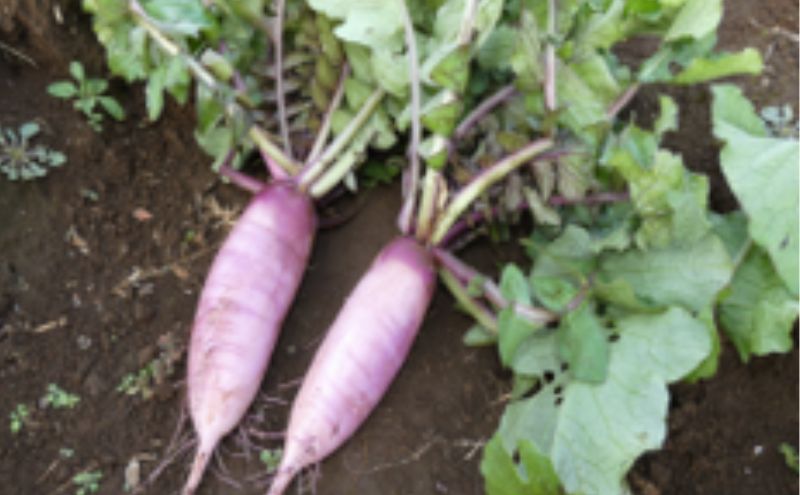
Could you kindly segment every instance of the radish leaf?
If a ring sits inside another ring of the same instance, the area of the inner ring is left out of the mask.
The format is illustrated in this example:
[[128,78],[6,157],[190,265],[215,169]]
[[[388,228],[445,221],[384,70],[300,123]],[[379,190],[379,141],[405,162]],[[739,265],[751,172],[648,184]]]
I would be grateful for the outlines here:
[[762,356],[770,353],[791,351],[793,344],[791,335],[798,312],[798,303],[778,276],[768,255],[759,247],[753,246],[748,252],[734,277],[729,290],[722,297],[720,305],[720,323],[735,345],[742,360],[747,362],[751,355]]
[[798,164],[800,160],[800,150],[797,139],[769,137],[765,126],[739,89],[731,85],[717,85],[711,89],[714,95],[713,106],[714,134],[726,143],[720,154],[721,166],[726,178],[749,220],[749,231],[754,241],[766,251],[775,266],[778,275],[786,284],[793,295],[798,296],[798,232],[800,228],[798,191],[800,187]]
[[[682,378],[694,369],[711,351],[711,342],[703,324],[681,308],[671,308],[662,314],[631,316],[618,321],[619,340],[610,347],[607,379],[597,385],[574,380],[568,372],[558,374],[553,381],[531,398],[520,400],[508,406],[501,422],[500,432],[506,452],[512,453],[522,441],[530,442],[535,449],[550,460],[566,490],[587,495],[623,493],[625,473],[639,455],[646,451],[660,447],[666,433],[666,418],[669,394],[666,385]],[[540,474],[547,478],[548,468],[538,465],[539,471],[526,473],[531,479]]]

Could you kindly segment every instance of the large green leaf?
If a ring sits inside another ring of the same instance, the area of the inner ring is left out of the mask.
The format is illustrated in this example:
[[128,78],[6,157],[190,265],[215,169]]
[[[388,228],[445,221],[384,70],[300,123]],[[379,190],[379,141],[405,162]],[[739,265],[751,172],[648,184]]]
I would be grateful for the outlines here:
[[726,143],[720,155],[721,167],[727,180],[749,219],[749,231],[754,241],[767,251],[778,273],[794,295],[798,296],[798,263],[800,219],[798,215],[800,183],[798,168],[800,160],[800,150],[797,139],[768,137],[765,127],[756,114],[751,104],[737,87],[726,84],[713,87],[713,116],[714,134]]
[[[615,495],[624,493],[624,476],[638,456],[647,451],[660,447],[666,434],[666,417],[669,399],[667,384],[680,379],[697,367],[711,350],[711,342],[705,326],[683,309],[673,308],[661,314],[625,318],[618,322],[619,340],[611,346],[607,379],[599,385],[570,380],[566,374],[561,375],[531,398],[518,401],[508,407],[501,421],[500,432],[506,452],[513,452],[523,440],[531,442],[538,452],[548,457],[566,490],[587,495]],[[530,478],[537,476],[538,472],[527,472]],[[543,476],[547,476],[546,468],[539,467]]]
[[722,0],[689,0],[679,12],[669,30],[665,35],[664,40],[669,41],[678,40],[682,38],[689,38],[700,39],[715,31],[721,20],[722,16]]
[[141,5],[152,18],[159,23],[159,27],[166,32],[190,36],[197,36],[201,30],[212,28],[213,20],[206,10],[204,3],[200,0],[142,0]]
[[309,0],[309,5],[316,10],[325,13],[328,17],[343,21],[335,30],[336,35],[344,40],[365,45],[372,48],[395,50],[402,46],[403,34],[404,5],[400,1],[392,0],[388,1],[380,0]]
[[719,292],[730,280],[733,270],[733,264],[723,243],[714,234],[709,234],[700,240],[690,245],[674,246],[646,251],[631,251],[619,254],[608,254],[601,261],[599,275],[604,282],[618,280],[629,284],[635,294],[649,303],[661,306],[678,305],[691,310],[699,311],[711,305]]
[[609,347],[607,331],[603,327],[595,312],[592,304],[585,302],[577,308],[564,316],[558,333],[560,353],[561,357],[568,363],[571,374],[576,380],[592,383],[600,383],[604,381],[607,375]]
[[675,76],[674,82],[680,84],[693,84],[738,74],[759,74],[763,69],[763,63],[759,52],[751,47],[736,53],[724,53],[714,57],[706,58],[697,58],[691,61],[687,67]]
[[742,360],[747,361],[752,354],[758,356],[774,353],[789,352],[793,346],[791,335],[794,322],[798,316],[798,301],[787,289],[777,274],[767,254],[760,248],[752,246],[736,273],[729,289],[720,302],[720,323],[737,348]]

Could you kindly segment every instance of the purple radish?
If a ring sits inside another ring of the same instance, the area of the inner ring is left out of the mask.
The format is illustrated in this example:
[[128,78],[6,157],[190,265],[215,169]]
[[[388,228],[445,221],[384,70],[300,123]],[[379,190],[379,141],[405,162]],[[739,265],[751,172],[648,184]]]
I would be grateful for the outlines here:
[[266,186],[255,195],[218,253],[207,277],[197,308],[190,342],[188,360],[188,399],[190,416],[198,437],[198,448],[183,494],[190,495],[196,490],[213,452],[220,440],[239,423],[258,391],[283,321],[290,307],[306,266],[315,234],[317,219],[311,199],[297,190],[292,182],[278,182]]
[[381,399],[405,360],[431,301],[436,281],[436,274],[431,253],[412,238],[398,237],[383,249],[348,298],[317,352],[295,400],[291,411],[281,463],[267,495],[281,495],[299,470],[325,458],[350,438]]

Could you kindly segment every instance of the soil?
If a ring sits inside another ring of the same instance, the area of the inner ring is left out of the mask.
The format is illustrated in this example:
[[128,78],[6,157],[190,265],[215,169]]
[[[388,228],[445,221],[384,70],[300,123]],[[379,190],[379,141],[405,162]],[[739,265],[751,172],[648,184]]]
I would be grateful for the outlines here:
[[[82,60],[89,74],[106,74],[102,51],[92,35],[88,18],[76,7],[46,0],[0,0],[0,126],[16,126],[33,119],[44,129],[38,140],[67,154],[70,161],[43,180],[21,184],[0,179],[0,413],[4,419],[20,403],[32,410],[21,432],[13,435],[7,426],[0,426],[0,493],[75,494],[72,475],[84,470],[102,470],[101,494],[123,493],[126,467],[129,477],[137,460],[144,478],[159,464],[178,424],[183,399],[181,358],[146,398],[116,391],[125,375],[138,372],[159,354],[158,342],[184,345],[197,294],[210,261],[234,214],[244,206],[248,195],[220,182],[194,143],[192,111],[170,104],[161,120],[153,125],[145,118],[142,88],[114,81],[111,91],[129,112],[125,123],[106,122],[103,134],[94,133],[71,105],[45,95],[47,84],[66,77],[69,60]],[[440,290],[405,368],[378,409],[357,436],[306,480],[321,494],[483,494],[478,465],[481,446],[494,429],[510,385],[491,351],[463,347],[460,338],[471,323]],[[711,381],[674,386],[667,442],[663,450],[647,455],[634,466],[629,481],[637,494],[786,494],[798,491],[798,475],[787,468],[777,448],[782,442],[798,445],[798,353],[756,359],[744,366],[726,341],[719,374]],[[308,271],[277,348],[262,397],[254,409],[266,413],[249,421],[250,431],[278,431],[285,422],[287,406],[325,328],[371,258],[396,231],[392,220],[398,207],[396,188],[375,188],[343,208],[357,212],[349,222],[320,232]],[[736,80],[760,106],[792,104],[797,115],[798,92],[797,4],[788,0],[728,0],[721,35],[721,46],[731,50],[754,45],[765,55],[766,69],[762,76]],[[713,205],[721,211],[736,207],[720,176],[709,133],[708,92],[704,87],[672,91],[681,104],[681,129],[669,139],[690,166],[711,176]],[[258,459],[243,458],[240,440],[226,440],[214,473],[206,479],[199,495],[262,493],[264,487],[252,482],[235,492],[229,483],[263,471]],[[514,249],[478,242],[465,252],[467,259],[490,273]],[[176,493],[189,463],[185,455],[167,467],[146,493]],[[40,399],[51,382],[82,398],[75,408],[43,408]],[[646,91],[634,103],[634,111],[645,116],[654,111],[654,91]]]

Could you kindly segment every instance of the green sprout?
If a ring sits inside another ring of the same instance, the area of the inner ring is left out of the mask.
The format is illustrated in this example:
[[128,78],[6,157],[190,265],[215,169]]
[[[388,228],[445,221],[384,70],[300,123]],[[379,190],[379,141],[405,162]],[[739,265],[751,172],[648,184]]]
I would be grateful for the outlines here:
[[50,406],[56,409],[67,408],[72,408],[80,401],[80,397],[74,394],[69,393],[62,389],[57,385],[52,383],[48,385],[46,394],[42,397],[41,402],[45,407]]
[[67,161],[63,153],[51,150],[41,145],[32,146],[29,141],[40,132],[40,126],[33,122],[28,122],[21,125],[16,132],[10,128],[0,128],[0,171],[6,174],[10,180],[31,180],[46,176],[49,167],[58,167]]
[[183,355],[183,348],[176,340],[170,331],[158,338],[159,354],[153,359],[136,372],[132,372],[125,374],[116,388],[117,392],[132,396],[139,395],[146,400],[152,398],[155,393],[156,388],[166,382],[166,380],[174,374],[176,364]]
[[786,465],[796,473],[800,472],[799,462],[797,449],[791,445],[787,443],[782,443],[779,447],[779,452],[783,455]]
[[108,87],[108,82],[100,78],[87,78],[82,63],[73,60],[70,64],[69,70],[75,81],[58,81],[49,85],[47,90],[50,95],[64,100],[74,99],[73,105],[75,109],[79,110],[86,116],[91,127],[97,132],[102,131],[103,114],[96,109],[99,104],[110,116],[119,122],[125,118],[125,112],[119,103],[112,96],[102,95]]
[[17,434],[22,428],[25,425],[30,412],[28,408],[25,404],[19,403],[16,407],[10,414],[10,430],[12,434]]
[[273,473],[278,469],[283,452],[279,447],[278,449],[265,449],[261,450],[259,457],[261,462],[266,466],[268,473]]
[[76,495],[86,495],[98,492],[103,475],[101,471],[97,470],[95,471],[85,471],[75,475],[72,480],[75,485],[77,486]]

